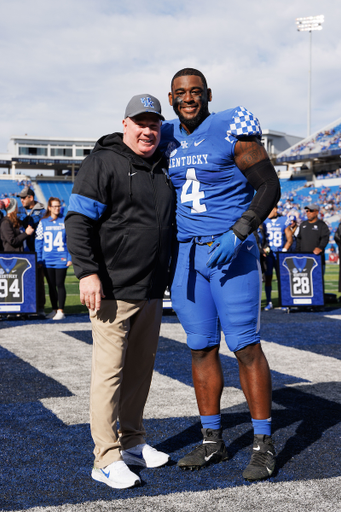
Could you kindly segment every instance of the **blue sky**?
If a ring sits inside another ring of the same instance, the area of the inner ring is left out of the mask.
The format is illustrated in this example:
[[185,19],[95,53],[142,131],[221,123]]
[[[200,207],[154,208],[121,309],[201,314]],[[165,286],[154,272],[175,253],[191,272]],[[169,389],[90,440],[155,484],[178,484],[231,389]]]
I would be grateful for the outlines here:
[[218,111],[242,104],[260,119],[262,127],[302,136],[307,133],[307,111],[309,34],[296,31],[295,17],[325,14],[323,31],[313,32],[312,101],[311,127],[312,133],[341,116],[341,40],[340,35],[341,1],[332,0],[322,3],[316,0],[299,0],[292,2],[281,0],[246,0],[239,2],[224,0],[149,1],[83,0],[0,0],[1,9],[0,30],[1,71],[0,80],[0,152],[6,152],[10,135],[86,137],[97,138],[103,134],[121,130],[121,122],[126,104],[134,94],[148,92],[160,98],[166,118],[174,117],[167,99],[170,80],[174,73],[185,66],[197,67],[204,73],[213,92],[211,111]]

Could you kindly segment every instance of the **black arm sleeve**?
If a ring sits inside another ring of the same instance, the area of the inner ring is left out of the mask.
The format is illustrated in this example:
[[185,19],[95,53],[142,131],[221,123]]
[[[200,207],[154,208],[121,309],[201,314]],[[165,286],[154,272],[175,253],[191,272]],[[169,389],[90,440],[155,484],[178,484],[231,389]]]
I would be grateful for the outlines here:
[[232,228],[237,237],[242,240],[245,240],[249,234],[256,230],[261,223],[266,219],[271,211],[280,199],[280,183],[276,172],[268,157],[246,169],[241,171],[252,186],[257,191],[251,203],[250,207],[233,226]]

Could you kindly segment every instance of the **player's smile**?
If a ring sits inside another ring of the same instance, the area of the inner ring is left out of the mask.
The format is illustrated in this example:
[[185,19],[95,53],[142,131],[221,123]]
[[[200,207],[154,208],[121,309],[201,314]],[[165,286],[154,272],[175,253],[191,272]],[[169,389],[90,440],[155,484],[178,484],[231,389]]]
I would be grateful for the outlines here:
[[205,87],[200,76],[193,75],[179,76],[174,80],[171,93],[169,93],[169,102],[180,119],[181,123],[188,133],[190,133],[209,115],[208,108],[208,102],[211,101],[211,91]]

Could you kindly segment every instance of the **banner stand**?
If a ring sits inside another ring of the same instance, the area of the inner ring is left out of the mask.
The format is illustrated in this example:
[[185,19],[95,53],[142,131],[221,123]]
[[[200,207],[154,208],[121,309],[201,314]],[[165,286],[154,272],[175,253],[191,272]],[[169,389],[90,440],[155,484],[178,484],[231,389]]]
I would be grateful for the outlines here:
[[295,308],[319,307],[324,306],[324,284],[322,260],[321,255],[316,255],[312,253],[302,253],[278,252],[277,257],[278,283],[279,301],[282,307]]
[[16,253],[0,252],[0,314],[32,314],[37,313],[37,272],[36,253],[14,252]]

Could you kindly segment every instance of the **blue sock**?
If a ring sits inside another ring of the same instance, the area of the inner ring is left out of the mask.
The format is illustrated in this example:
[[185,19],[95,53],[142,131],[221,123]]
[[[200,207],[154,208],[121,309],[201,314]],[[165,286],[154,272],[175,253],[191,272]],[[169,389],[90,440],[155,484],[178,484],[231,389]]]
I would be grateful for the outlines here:
[[200,416],[201,424],[202,422],[202,427],[206,429],[208,428],[216,430],[220,428],[221,428],[221,414],[218,414],[214,415]]
[[252,423],[254,430],[254,434],[267,435],[271,436],[271,416],[270,418],[262,420],[258,420],[252,419]]
[[271,303],[271,296],[272,286],[265,286],[265,290],[267,305],[270,301]]

